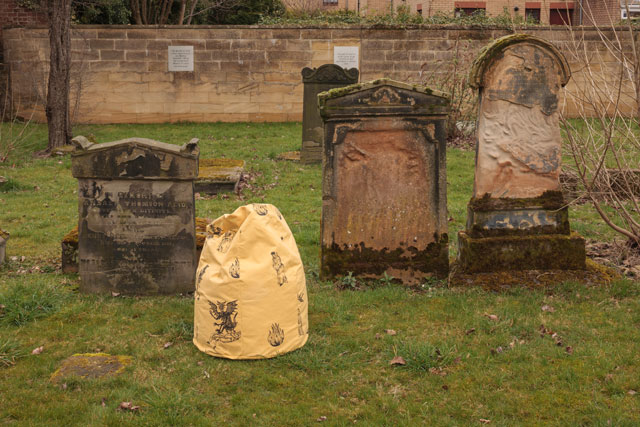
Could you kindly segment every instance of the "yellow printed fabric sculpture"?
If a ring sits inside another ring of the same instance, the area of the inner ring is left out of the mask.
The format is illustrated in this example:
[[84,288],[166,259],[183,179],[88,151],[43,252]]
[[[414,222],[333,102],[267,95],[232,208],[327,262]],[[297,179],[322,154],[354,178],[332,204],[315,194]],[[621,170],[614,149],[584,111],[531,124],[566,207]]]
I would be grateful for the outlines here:
[[238,208],[234,213],[221,216],[207,227],[208,236],[203,248],[196,276],[194,336],[194,344],[202,351],[210,355],[233,359],[258,359],[274,357],[302,347],[308,339],[308,303],[305,277],[302,262],[292,233],[278,209],[270,204],[253,204]]

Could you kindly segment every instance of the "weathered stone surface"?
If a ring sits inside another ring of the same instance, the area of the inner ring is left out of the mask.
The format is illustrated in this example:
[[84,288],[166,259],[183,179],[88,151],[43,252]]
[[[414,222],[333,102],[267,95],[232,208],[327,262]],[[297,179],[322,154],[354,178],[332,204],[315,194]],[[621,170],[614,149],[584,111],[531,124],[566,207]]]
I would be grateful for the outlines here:
[[6,254],[6,245],[7,241],[9,238],[9,233],[1,229],[0,230],[0,264],[1,266],[4,262]]
[[474,64],[470,82],[480,89],[480,105],[478,117],[478,137],[474,197],[490,194],[494,197],[506,197],[515,198],[540,196],[546,191],[558,191],[562,141],[559,126],[558,95],[561,87],[567,83],[570,77],[568,65],[563,55],[549,43],[531,36],[513,35],[497,40],[484,50]]
[[559,126],[558,93],[571,77],[567,63],[560,52],[548,42],[527,35],[518,34],[500,38],[484,49],[473,65],[469,82],[481,92],[478,119],[478,133],[474,193],[469,205],[466,231],[459,233],[459,247],[458,264],[462,274],[511,270],[572,270],[585,268],[585,249],[584,238],[570,232],[568,212],[559,181],[562,143]]
[[145,139],[132,138],[103,144],[93,144],[78,139],[74,140],[78,148],[72,155],[72,173],[79,181],[79,243],[78,260],[82,292],[116,292],[128,294],[168,294],[193,291],[194,275],[197,262],[195,239],[195,212],[193,182],[197,176],[199,151],[196,140],[181,147]]
[[318,110],[318,102],[317,95],[322,92],[335,88],[346,86],[358,82],[359,73],[358,68],[346,69],[334,64],[326,64],[316,68],[311,68],[305,67],[301,72],[304,86],[303,105],[302,142],[302,147],[300,155],[300,159],[302,163],[318,163],[322,161],[323,123]]
[[519,236],[515,235],[477,238],[472,237],[462,230],[458,235],[459,243],[459,268],[466,273],[472,273],[508,270],[580,270],[585,269],[586,252],[584,238],[575,233],[568,235],[556,234]]
[[[78,273],[78,228],[76,226],[65,235],[61,243],[61,256],[62,272],[66,274],[73,273]],[[205,218],[195,217],[196,241],[196,259],[199,259],[203,246],[207,236],[206,227],[212,220]]]
[[324,146],[326,160],[323,165],[322,259],[321,276],[328,278],[352,272],[362,276],[379,277],[385,272],[410,284],[432,275],[444,277],[448,274],[445,154],[445,125],[449,99],[428,89],[383,79],[369,83],[333,90],[319,95],[319,106],[324,122],[325,141]]
[[56,383],[68,377],[78,377],[91,379],[117,375],[123,372],[126,366],[130,365],[132,359],[131,356],[124,356],[118,355],[114,356],[104,353],[88,353],[86,354],[75,354],[62,361],[60,368],[53,373],[50,379],[52,382]]
[[209,194],[217,194],[221,192],[232,192],[237,191],[239,182],[244,171],[245,161],[243,160],[220,158],[215,158],[211,159],[201,159],[199,162],[199,172],[197,180],[195,182],[195,191],[200,193]]

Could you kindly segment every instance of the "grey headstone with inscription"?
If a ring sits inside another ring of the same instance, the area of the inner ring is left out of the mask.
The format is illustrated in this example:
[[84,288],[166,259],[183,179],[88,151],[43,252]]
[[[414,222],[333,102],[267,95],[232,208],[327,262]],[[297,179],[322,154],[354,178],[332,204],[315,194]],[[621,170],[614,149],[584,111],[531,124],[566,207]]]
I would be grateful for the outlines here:
[[72,155],[72,174],[79,182],[79,220],[78,224],[79,253],[78,260],[82,292],[112,292],[141,295],[182,293],[193,290],[195,269],[197,264],[193,181],[197,178],[199,150],[196,138],[182,147],[142,138],[134,138],[99,144],[92,144],[82,137],[74,138],[76,148]]
[[317,97],[319,93],[332,89],[353,84],[358,82],[359,72],[357,68],[346,69],[334,64],[326,64],[316,68],[311,68],[305,67],[301,72],[304,84],[302,146],[300,160],[303,163],[317,163],[322,161],[323,122],[318,110],[318,101]]

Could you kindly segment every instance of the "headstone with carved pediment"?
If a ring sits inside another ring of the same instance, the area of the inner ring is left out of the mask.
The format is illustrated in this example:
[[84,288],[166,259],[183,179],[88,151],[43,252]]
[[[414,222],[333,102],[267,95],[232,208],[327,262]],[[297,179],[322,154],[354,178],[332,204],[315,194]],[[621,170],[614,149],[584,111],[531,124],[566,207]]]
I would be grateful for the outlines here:
[[477,131],[477,147],[474,192],[469,204],[466,230],[459,234],[459,262],[462,272],[471,273],[505,270],[585,269],[585,249],[582,237],[570,232],[568,212],[560,187],[559,176],[561,168],[562,139],[559,124],[559,96],[561,88],[569,81],[571,75],[568,64],[562,53],[550,43],[542,39],[524,34],[515,34],[498,39],[483,49],[473,65],[470,80],[471,86],[478,89],[480,98]]
[[387,274],[410,284],[418,283],[427,277],[446,277],[448,273],[448,251],[445,154],[446,145],[445,130],[449,101],[444,95],[427,88],[384,79],[334,90],[319,95],[319,109],[324,122],[323,203],[321,241],[321,272],[324,279],[353,272],[356,276],[375,278]]
[[195,271],[197,266],[195,221],[194,182],[198,175],[199,150],[196,139],[180,146],[142,138],[133,138],[94,145],[81,136],[73,139],[76,148],[72,155],[72,173],[79,183],[78,259],[81,292],[116,293],[140,295],[185,293],[194,290]]
[[345,69],[338,65],[332,64],[326,64],[316,68],[312,68],[304,67],[301,73],[304,86],[303,105],[302,142],[302,147],[299,160],[303,163],[318,163],[322,161],[323,123],[318,110],[318,103],[317,95],[322,92],[341,87],[357,83],[358,82],[359,72],[357,68]]

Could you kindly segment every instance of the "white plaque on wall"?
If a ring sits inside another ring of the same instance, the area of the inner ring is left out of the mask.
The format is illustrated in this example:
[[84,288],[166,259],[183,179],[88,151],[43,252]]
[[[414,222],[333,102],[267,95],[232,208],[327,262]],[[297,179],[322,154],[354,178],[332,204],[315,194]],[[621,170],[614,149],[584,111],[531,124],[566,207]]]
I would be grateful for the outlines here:
[[168,72],[176,72],[185,71],[190,72],[194,71],[194,55],[193,46],[168,46]]
[[359,68],[359,46],[334,46],[334,64],[346,69],[355,68]]

